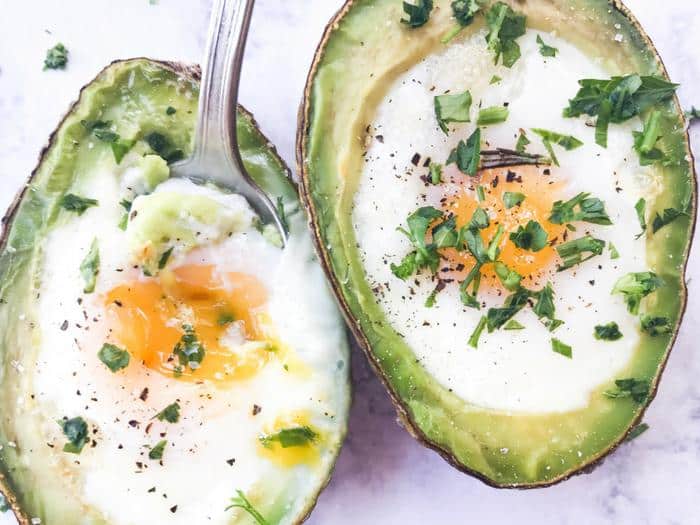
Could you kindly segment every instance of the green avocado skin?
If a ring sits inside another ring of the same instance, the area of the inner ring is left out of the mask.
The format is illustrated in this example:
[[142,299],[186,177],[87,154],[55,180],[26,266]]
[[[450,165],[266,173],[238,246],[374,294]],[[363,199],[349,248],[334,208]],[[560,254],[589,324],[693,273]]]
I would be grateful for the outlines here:
[[[417,362],[410,347],[389,324],[365,277],[351,221],[353,196],[361,171],[362,136],[375,108],[393,79],[432,51],[442,49],[440,39],[454,26],[449,0],[436,0],[429,23],[416,30],[399,23],[402,16],[401,2],[391,0],[356,0],[347,2],[326,30],[308,80],[301,115],[297,147],[298,161],[301,171],[302,195],[309,210],[319,252],[353,331],[388,389],[409,432],[460,469],[496,487],[533,487],[551,485],[587,468],[614,449],[641,418],[647,404],[608,399],[602,394],[611,384],[594,393],[586,409],[561,414],[519,415],[492,411],[466,403],[442,386]],[[648,266],[667,283],[647,305],[648,310],[669,318],[676,328],[672,334],[656,337],[644,335],[633,359],[619,377],[648,378],[652,386],[651,400],[678,330],[686,300],[684,272],[695,219],[696,187],[685,124],[676,99],[662,106],[663,134],[672,161],[660,169],[665,184],[653,207],[659,210],[671,207],[687,211],[688,215],[646,239]],[[533,0],[508,3],[527,15],[527,26],[542,31],[556,31],[588,54],[599,58],[610,74],[666,74],[654,48],[632,16],[619,2],[604,0]],[[467,37],[485,26],[481,15],[459,35]]]
[[[86,140],[86,131],[80,120],[110,120],[116,123],[121,137],[128,140],[137,140],[152,132],[162,133],[169,138],[174,148],[181,148],[186,155],[191,152],[198,97],[185,94],[198,94],[199,70],[173,63],[157,62],[145,58],[114,62],[81,91],[81,96],[52,136],[30,181],[8,213],[6,227],[0,245],[0,445],[0,492],[4,493],[22,525],[29,524],[32,518],[40,518],[43,524],[108,524],[108,520],[97,511],[84,506],[66,490],[57,470],[47,470],[48,475],[43,475],[41,462],[48,462],[50,451],[46,444],[19,439],[14,422],[17,411],[28,410],[30,404],[22,374],[12,365],[29,346],[33,336],[30,313],[39,276],[42,240],[59,216],[59,200],[69,191],[82,166],[89,166],[112,156],[109,146],[102,144],[94,148],[80,147]],[[237,129],[241,156],[248,172],[274,202],[283,201],[288,221],[297,232],[303,230],[306,220],[299,204],[298,195],[287,168],[268,141],[260,132],[250,113],[239,107]],[[271,487],[265,505],[257,509],[265,514],[270,524],[288,523],[290,502],[282,487]],[[302,514],[309,513],[315,502],[315,494],[303,503]],[[22,410],[16,401],[21,397],[27,401]],[[178,111],[167,113],[168,106],[175,106]]]

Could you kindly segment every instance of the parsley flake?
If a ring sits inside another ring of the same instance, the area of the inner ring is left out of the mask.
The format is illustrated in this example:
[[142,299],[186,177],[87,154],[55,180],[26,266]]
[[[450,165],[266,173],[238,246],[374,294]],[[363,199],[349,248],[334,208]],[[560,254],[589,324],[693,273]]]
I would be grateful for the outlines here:
[[57,43],[54,47],[47,50],[44,62],[44,70],[51,69],[65,69],[68,62],[68,49],[61,43]]
[[611,322],[604,325],[596,325],[594,328],[594,336],[596,340],[615,341],[620,339],[624,336],[620,331],[617,322]]
[[493,106],[485,108],[479,110],[477,122],[477,126],[484,126],[496,124],[504,122],[508,119],[509,112],[508,108],[503,106]]
[[533,128],[532,131],[541,137],[544,145],[550,155],[552,162],[559,167],[559,162],[553,148],[553,144],[560,146],[567,151],[573,150],[583,145],[583,142],[576,138],[570,135],[565,135],[560,133],[539,128]]
[[557,252],[563,263],[557,266],[557,271],[561,272],[603,253],[606,243],[605,241],[591,237],[589,234],[584,237],[573,240],[556,246]]
[[660,229],[674,221],[678,218],[687,214],[683,212],[674,208],[666,208],[661,215],[657,213],[652,223],[652,233],[656,233]]
[[568,358],[572,359],[572,347],[555,338],[551,339],[552,350],[556,353],[560,354]]
[[108,367],[111,372],[115,373],[120,370],[124,369],[129,365],[130,359],[130,355],[127,351],[109,343],[105,343],[99,351],[98,356],[99,360]]
[[462,140],[458,143],[457,147],[451,151],[446,164],[456,163],[459,170],[463,173],[473,177],[476,176],[479,167],[481,147],[481,131],[478,127],[467,140],[466,142]]
[[249,501],[241,490],[236,490],[236,496],[231,499],[231,504],[224,510],[227,511],[233,508],[240,508],[250,515],[258,525],[268,525],[268,523],[260,513],[253,506]]
[[403,1],[403,10],[406,15],[408,15],[408,18],[402,18],[400,22],[412,28],[417,28],[423,26],[428,22],[433,6],[433,0],[417,0],[417,4],[413,4]]
[[167,444],[167,440],[161,440],[155,445],[151,448],[148,455],[149,459],[154,460],[162,460],[165,448]]
[[617,379],[615,382],[616,389],[612,390],[608,390],[604,392],[604,396],[611,398],[623,398],[630,397],[635,402],[639,404],[643,403],[648,397],[650,389],[650,383],[646,380],[640,380],[633,378],[628,378],[624,379]]
[[472,97],[468,90],[462,93],[453,95],[449,94],[437,96],[434,97],[434,109],[436,118],[440,127],[446,135],[448,132],[447,124],[454,122],[470,122],[470,110],[472,102]]
[[70,419],[63,419],[57,421],[68,441],[63,447],[63,451],[74,454],[80,454],[85,445],[88,441],[88,428],[87,424],[83,418],[78,416]]
[[160,421],[166,421],[170,423],[177,423],[180,418],[180,406],[178,402],[174,402],[166,407],[151,419],[157,419]]
[[318,436],[316,432],[307,426],[300,426],[291,428],[283,429],[276,433],[260,437],[259,440],[264,447],[269,448],[274,443],[278,443],[283,448],[305,446],[315,441]]
[[495,55],[494,63],[498,64],[500,57],[504,66],[510,68],[520,58],[521,54],[520,46],[516,41],[517,38],[524,35],[526,31],[526,19],[525,15],[516,12],[509,6],[501,1],[493,4],[486,14],[486,20],[488,32],[486,39],[489,48]]
[[581,192],[569,201],[556,201],[553,206],[549,219],[553,224],[564,224],[579,221],[602,225],[611,225],[612,222],[606,212],[604,204],[600,199],[590,197],[590,194]]
[[547,57],[555,57],[558,52],[558,49],[548,45],[544,42],[540,35],[537,35],[536,41],[539,46],[539,51],[542,56]]
[[482,316],[481,318],[469,339],[468,343],[471,347],[476,348],[478,347],[478,342],[481,335],[483,331],[487,325],[487,316]]
[[536,252],[542,250],[548,243],[547,233],[537,221],[530,220],[524,228],[521,224],[516,231],[510,234],[509,239],[519,248]]
[[182,326],[184,333],[180,340],[175,346],[172,353],[178,358],[180,367],[188,366],[192,370],[198,369],[205,356],[206,351],[204,347],[198,339],[193,327],[187,323]]
[[666,317],[654,316],[645,314],[641,318],[641,329],[646,333],[653,337],[661,335],[670,334],[672,331],[672,325],[670,319]]
[[634,272],[626,274],[617,281],[612,291],[613,294],[623,294],[629,312],[636,315],[639,311],[639,307],[642,299],[662,286],[665,282],[654,273],[649,271],[647,272]]
[[61,199],[59,203],[62,208],[68,211],[74,212],[81,216],[88,208],[99,205],[98,200],[81,197],[77,195],[68,193],[64,195]]
[[84,282],[84,293],[90,293],[94,292],[97,276],[99,273],[100,260],[98,242],[96,238],[94,238],[87,254],[81,263],[80,268],[80,272]]
[[504,192],[503,197],[503,202],[506,208],[509,209],[521,204],[525,199],[525,195],[521,193],[515,192]]

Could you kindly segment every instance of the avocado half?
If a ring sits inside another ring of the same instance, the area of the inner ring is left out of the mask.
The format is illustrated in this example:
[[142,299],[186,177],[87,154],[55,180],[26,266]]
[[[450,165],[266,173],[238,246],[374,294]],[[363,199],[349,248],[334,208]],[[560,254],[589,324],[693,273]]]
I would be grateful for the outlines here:
[[[110,105],[120,111],[129,111],[131,120],[168,133],[173,145],[189,155],[196,116],[197,99],[184,96],[183,84],[198,86],[200,78],[200,66],[138,58],[116,61],[105,68],[88,84],[82,88],[80,95],[52,135],[27,183],[19,193],[3,219],[4,228],[0,243],[0,369],[0,443],[6,446],[0,448],[0,496],[4,496],[21,525],[30,525],[36,517],[44,518],[62,516],[62,523],[104,523],[90,516],[73,500],[55,492],[41,493],[35,484],[42,468],[32,464],[31,451],[13,441],[12,411],[1,407],[16,406],[15,397],[22,390],[21,377],[13,367],[13,361],[22,350],[21,341],[30,341],[31,331],[15,322],[32,300],[28,293],[39,262],[43,237],[58,215],[58,202],[70,187],[79,161],[74,153],[74,133],[83,133],[79,121],[91,115],[98,108]],[[291,173],[270,142],[261,132],[251,113],[239,105],[237,124],[238,141],[241,156],[248,173],[273,201],[283,203],[288,225],[295,231],[303,231],[306,220]],[[302,523],[310,514],[320,493],[327,484],[332,473],[330,469],[320,484],[311,488],[297,515],[290,523]],[[264,509],[271,524],[285,517],[288,502],[281,497]],[[164,119],[164,110],[152,115],[143,108],[162,107],[177,98],[182,107],[190,107],[192,111],[180,111]],[[140,97],[138,103],[123,94],[135,90]],[[339,445],[334,451],[334,461],[340,450]],[[341,444],[347,429],[343,424]]]
[[[440,39],[455,27],[449,0],[436,0],[428,23],[414,30],[399,22],[404,15],[401,0],[348,0],[328,25],[319,46],[308,77],[299,117],[297,159],[303,200],[307,206],[320,257],[353,332],[391,396],[405,428],[424,445],[435,450],[457,468],[498,488],[531,488],[551,485],[591,468],[626,439],[653,398],[676,335],[686,304],[685,268],[695,223],[696,181],[685,121],[677,98],[663,105],[664,130],[674,162],[662,172],[666,182],[656,204],[660,208],[673,206],[689,212],[686,218],[669,226],[666,234],[647,239],[648,265],[667,282],[655,304],[674,324],[673,332],[663,337],[644,336],[625,372],[633,376],[649,378],[652,391],[644,404],[612,403],[603,396],[593,397],[586,408],[572,412],[543,414],[508,414],[468,404],[443,386],[418,363],[412,350],[388,321],[366,279],[352,224],[353,197],[361,175],[363,142],[377,106],[394,79],[429,54],[444,47]],[[668,75],[656,49],[628,9],[617,0],[521,0],[505,2],[527,16],[527,26],[542,31],[555,31],[590,56],[601,57],[610,74]],[[483,15],[459,34],[466,37],[483,27]],[[481,2],[483,12],[495,1]]]

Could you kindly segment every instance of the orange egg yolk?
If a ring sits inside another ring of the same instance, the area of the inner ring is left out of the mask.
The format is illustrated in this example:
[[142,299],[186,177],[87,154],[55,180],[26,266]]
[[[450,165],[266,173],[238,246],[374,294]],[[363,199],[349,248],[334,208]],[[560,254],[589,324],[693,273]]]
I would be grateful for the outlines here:
[[[488,246],[500,225],[505,230],[499,245],[500,251],[499,260],[523,277],[524,282],[541,283],[553,269],[557,254],[553,245],[565,235],[566,227],[548,222],[553,203],[557,200],[562,184],[549,175],[544,175],[541,166],[517,166],[510,168],[499,168],[480,171],[478,178],[469,178],[456,193],[443,199],[445,212],[454,214],[458,228],[469,224],[475,210],[480,207],[486,211],[490,219],[490,225],[481,231],[484,246]],[[549,242],[544,248],[536,252],[519,248],[508,238],[521,224],[524,228],[530,220],[538,222],[547,233]],[[461,252],[451,248],[441,251],[448,264],[441,273],[443,278],[463,279],[476,262],[468,251]],[[482,285],[503,289],[495,272],[493,263],[482,267]],[[507,209],[503,201],[505,192],[521,193],[526,197],[521,204]],[[480,203],[477,190],[478,185],[482,187],[485,198]]]
[[[129,351],[132,357],[150,369],[168,376],[188,381],[212,380],[222,382],[251,377],[270,360],[276,349],[266,309],[267,293],[262,283],[254,276],[236,272],[221,274],[211,265],[185,265],[172,270],[164,270],[155,278],[124,283],[106,293],[105,300],[111,340]],[[172,352],[185,333],[184,325],[190,325],[205,350],[204,357],[196,368],[184,367]],[[246,341],[262,343],[238,353],[222,345],[222,339],[235,321]]]

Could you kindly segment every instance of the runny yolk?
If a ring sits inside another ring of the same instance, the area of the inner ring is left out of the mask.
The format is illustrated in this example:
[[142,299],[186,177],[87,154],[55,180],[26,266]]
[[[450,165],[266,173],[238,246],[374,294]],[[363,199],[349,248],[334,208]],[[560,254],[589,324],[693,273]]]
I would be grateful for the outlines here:
[[[535,166],[519,166],[512,168],[502,168],[483,170],[477,180],[471,179],[472,185],[465,184],[453,195],[445,198],[444,209],[454,214],[459,228],[469,223],[475,210],[480,207],[489,214],[490,226],[480,231],[486,248],[496,233],[499,225],[503,226],[504,234],[499,245],[501,251],[498,260],[524,277],[524,282],[539,282],[552,272],[557,253],[553,245],[555,240],[561,240],[566,234],[566,227],[548,222],[553,202],[557,201],[562,184],[554,180],[551,175],[544,175],[542,168]],[[508,237],[521,226],[525,227],[530,220],[538,222],[547,233],[549,244],[537,252],[518,248]],[[463,279],[476,262],[468,251],[460,252],[452,248],[443,250],[442,254],[448,261],[446,276]],[[502,285],[495,273],[493,264],[485,264],[482,269],[482,285],[501,289]],[[502,199],[506,192],[522,193],[526,197],[521,204],[507,209]],[[484,189],[484,201],[479,203],[477,185]]]
[[[251,377],[272,358],[277,348],[266,311],[267,292],[261,282],[253,276],[241,273],[227,273],[220,275],[211,265],[187,265],[171,270],[163,270],[157,278],[129,282],[116,287],[106,294],[105,301],[109,321],[110,339],[127,349],[135,361],[141,362],[147,367],[168,376],[190,381],[210,380],[222,382]],[[173,350],[185,333],[185,325],[192,326],[197,339],[205,349],[205,355],[198,367],[183,366]],[[222,339],[234,323],[248,343],[243,352],[235,352],[222,344]]]

